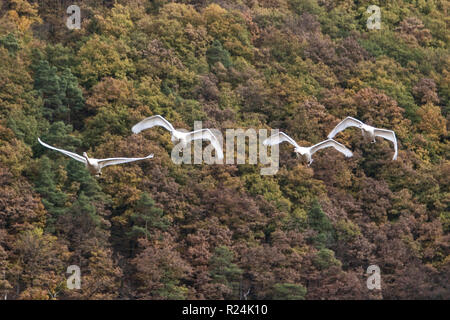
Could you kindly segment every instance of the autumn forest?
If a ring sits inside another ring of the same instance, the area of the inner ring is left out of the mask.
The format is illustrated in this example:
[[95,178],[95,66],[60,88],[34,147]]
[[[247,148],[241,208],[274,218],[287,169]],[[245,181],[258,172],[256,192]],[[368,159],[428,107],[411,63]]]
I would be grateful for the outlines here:
[[[115,0],[1,0],[0,5],[0,299],[153,299],[311,300],[320,299],[450,299],[450,163],[449,158],[450,88],[449,19],[450,1],[446,0]],[[151,115],[162,115],[176,127],[192,130],[195,120],[223,132],[229,128],[279,129],[306,147],[320,142],[347,115],[377,127],[396,131],[399,157],[394,161],[392,142],[378,138],[371,144],[357,128],[349,128],[334,137],[354,153],[348,159],[331,148],[317,152],[311,165],[294,153],[291,145],[279,144],[280,166],[275,175],[261,175],[262,164],[175,164],[171,158],[172,143],[170,134],[160,127],[133,134],[132,125]],[[104,168],[100,177],[92,176],[83,164],[39,144],[38,138],[53,146],[98,158],[155,156],[153,158]],[[75,4],[81,8],[81,28],[69,29],[66,23],[68,6]],[[367,268],[373,264],[380,268],[381,289],[369,289]],[[81,289],[67,287],[68,266],[80,266]],[[380,28],[368,28],[369,5],[381,7]]]

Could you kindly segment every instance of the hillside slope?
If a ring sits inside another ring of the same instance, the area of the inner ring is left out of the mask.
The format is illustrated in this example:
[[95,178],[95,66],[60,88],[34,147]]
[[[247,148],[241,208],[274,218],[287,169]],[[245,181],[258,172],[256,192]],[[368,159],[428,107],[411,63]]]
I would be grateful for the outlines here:
[[[449,0],[412,1],[289,0],[155,1],[78,1],[82,12],[81,30],[70,30],[65,26],[66,9],[72,2],[6,0],[0,9],[0,292],[9,299],[243,299],[298,299],[450,299],[450,206],[450,173],[448,128],[450,116]],[[290,145],[280,145],[280,168],[276,175],[260,175],[261,164],[225,165],[174,164],[170,158],[173,145],[167,132],[157,128],[133,135],[130,128],[144,117],[161,114],[177,127],[192,130],[197,120],[224,133],[227,128],[281,129],[304,146],[321,142],[338,122],[350,115],[377,127],[395,130],[399,143],[398,160],[392,162],[393,144],[379,138],[375,144],[363,139],[359,130],[348,129],[335,137],[355,154],[347,159],[330,149],[316,153],[311,167],[295,156]],[[154,159],[105,168],[100,179],[90,176],[81,163],[38,145],[37,137],[52,145],[101,158],[118,156],[139,157],[154,153]],[[66,288],[67,266],[79,265],[82,276],[81,291]],[[368,290],[366,270],[372,264],[381,269],[382,290]],[[381,6],[381,30],[367,28],[368,5]]]

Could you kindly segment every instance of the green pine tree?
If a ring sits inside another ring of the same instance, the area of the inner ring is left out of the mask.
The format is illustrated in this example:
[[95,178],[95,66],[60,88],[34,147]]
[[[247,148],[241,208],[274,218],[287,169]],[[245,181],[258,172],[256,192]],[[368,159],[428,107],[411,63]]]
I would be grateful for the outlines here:
[[216,40],[214,40],[212,45],[211,47],[207,49],[206,54],[207,60],[209,65],[213,66],[216,62],[220,62],[227,68],[231,66],[231,57],[229,52],[225,49],[223,47],[220,41]]
[[[69,122],[74,118],[79,118],[74,116],[79,114],[84,105],[84,99],[76,77],[74,76],[69,68],[64,68],[62,72],[58,72],[57,67],[51,66],[47,60],[41,60],[35,69],[34,82],[34,88],[41,94],[44,101],[43,114],[51,121],[61,120]],[[81,127],[82,122],[76,122],[77,127]]]
[[65,213],[67,209],[65,206],[67,199],[67,195],[58,188],[56,182],[55,172],[51,164],[52,163],[47,156],[43,156],[39,162],[39,172],[35,182],[36,190],[42,197],[42,202],[49,213],[46,226],[47,231],[51,233],[55,231],[55,224],[59,216]]
[[308,223],[309,227],[317,232],[317,235],[312,239],[315,246],[319,248],[330,246],[334,241],[335,235],[335,231],[332,224],[330,220],[323,211],[320,205],[316,199],[313,203],[311,208],[308,213]]
[[43,111],[44,115],[50,120],[59,120],[67,118],[69,110],[66,106],[63,105],[64,92],[60,78],[57,74],[57,68],[49,65],[48,61],[42,59],[36,67],[34,78],[34,87],[41,95],[44,101]]
[[224,285],[230,289],[231,294],[225,294],[225,299],[235,299],[239,298],[239,286],[241,277],[243,272],[237,265],[232,262],[234,258],[234,254],[228,247],[224,246],[220,246],[215,249],[214,254],[209,261],[210,275],[214,283],[220,283]]
[[279,284],[275,284],[274,289],[274,294],[273,299],[276,300],[304,300],[307,292],[307,289],[301,285],[290,283],[281,283]]
[[148,239],[151,237],[153,229],[166,230],[169,225],[169,220],[164,215],[163,210],[155,206],[155,202],[147,193],[143,193],[140,198],[137,202],[135,209],[131,215],[130,219],[133,224],[129,236],[136,238],[143,236]]
[[13,57],[20,48],[20,46],[14,34],[13,33],[9,33],[9,34],[0,38],[0,45],[7,49],[9,51],[10,55],[13,55]]

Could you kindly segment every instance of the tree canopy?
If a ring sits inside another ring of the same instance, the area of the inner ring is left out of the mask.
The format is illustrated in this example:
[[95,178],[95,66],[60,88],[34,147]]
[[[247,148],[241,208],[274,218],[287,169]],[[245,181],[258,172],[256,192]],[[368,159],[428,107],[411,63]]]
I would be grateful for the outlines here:
[[[449,299],[450,183],[449,141],[450,95],[448,1],[223,0],[218,2],[191,0],[77,1],[82,11],[81,29],[68,30],[64,22],[68,1],[5,0],[0,6],[0,295],[14,299]],[[131,126],[146,117],[161,114],[180,128],[192,128],[195,120],[204,120],[204,126],[223,131],[228,128],[280,129],[307,146],[320,142],[341,119],[351,115],[374,126],[395,130],[399,144],[398,161],[392,161],[392,143],[381,140],[372,145],[354,128],[341,133],[335,138],[353,151],[353,158],[335,157],[334,151],[316,153],[314,162],[309,168],[285,145],[280,146],[280,169],[275,176],[261,176],[257,165],[176,165],[169,159],[172,146],[169,134],[157,128],[132,136]],[[154,153],[154,159],[105,168],[101,179],[90,176],[82,164],[39,145],[37,138],[78,154],[85,151],[98,157],[139,157]],[[382,290],[377,294],[366,288],[367,267],[375,263],[381,268]],[[66,287],[66,268],[74,264],[81,268],[82,288],[74,291]],[[374,3],[382,8],[381,29],[367,30],[367,7]]]

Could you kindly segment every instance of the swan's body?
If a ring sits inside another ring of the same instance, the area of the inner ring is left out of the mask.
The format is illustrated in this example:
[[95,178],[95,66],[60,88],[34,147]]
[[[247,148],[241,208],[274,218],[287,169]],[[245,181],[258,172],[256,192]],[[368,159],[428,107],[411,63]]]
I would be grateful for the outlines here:
[[141,121],[132,127],[132,131],[136,134],[144,130],[151,128],[155,126],[160,126],[171,132],[171,141],[175,143],[180,142],[184,148],[189,142],[195,140],[209,140],[216,151],[218,159],[223,159],[223,151],[221,146],[218,140],[215,136],[210,129],[204,129],[188,132],[183,132],[175,129],[169,121],[159,115],[155,115],[147,118]]
[[49,145],[43,142],[38,138],[39,143],[48,148],[54,150],[58,151],[76,160],[85,164],[88,171],[92,174],[96,176],[100,176],[102,168],[107,166],[119,164],[141,160],[153,158],[153,154],[148,155],[147,157],[139,158],[109,158],[103,159],[89,158],[86,152],[83,153],[83,157],[77,154],[66,150],[57,148]]
[[362,132],[363,136],[368,135],[373,143],[377,142],[376,141],[376,137],[379,136],[384,138],[394,143],[394,153],[393,160],[397,160],[398,149],[396,136],[394,131],[390,130],[382,129],[378,128],[368,125],[357,119],[350,117],[348,117],[342,121],[332,130],[328,136],[331,140],[338,132],[342,131],[351,126],[360,128]]
[[347,157],[351,157],[353,155],[351,151],[341,144],[337,142],[332,139],[328,139],[321,142],[310,147],[302,147],[297,144],[293,139],[283,132],[278,133],[273,135],[263,141],[263,145],[271,145],[278,144],[284,142],[288,142],[294,146],[294,151],[298,154],[306,156],[309,166],[313,162],[312,155],[319,150],[329,147],[334,147],[338,151],[342,153]]

